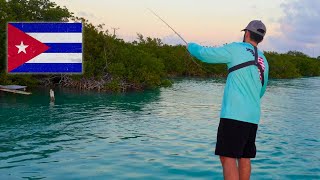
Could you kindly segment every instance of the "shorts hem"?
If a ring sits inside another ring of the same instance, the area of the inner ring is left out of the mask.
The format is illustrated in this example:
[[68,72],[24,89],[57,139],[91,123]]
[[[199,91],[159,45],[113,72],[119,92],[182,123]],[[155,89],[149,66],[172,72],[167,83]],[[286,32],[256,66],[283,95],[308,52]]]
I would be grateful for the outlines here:
[[243,156],[231,155],[219,153],[215,153],[216,156],[220,156],[232,158],[239,159],[244,158],[253,159],[257,157],[255,156]]
[[232,158],[240,159],[241,157],[242,156],[231,155],[219,153],[215,153],[215,155],[220,156]]

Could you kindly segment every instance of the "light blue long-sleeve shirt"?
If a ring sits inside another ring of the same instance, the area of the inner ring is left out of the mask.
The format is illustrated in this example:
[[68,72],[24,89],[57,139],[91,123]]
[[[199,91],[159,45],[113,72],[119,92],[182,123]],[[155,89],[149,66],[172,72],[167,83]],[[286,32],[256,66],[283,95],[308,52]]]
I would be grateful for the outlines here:
[[[228,76],[225,88],[220,117],[237,120],[250,123],[259,124],[260,119],[261,99],[265,92],[268,81],[269,66],[266,58],[262,52],[258,50],[259,62],[264,68],[264,84],[262,87],[259,70],[256,66],[253,65],[231,72]],[[228,65],[228,69],[239,64],[249,61],[255,60],[254,52],[254,48],[251,44],[243,42],[235,43],[228,44],[221,47],[204,47],[194,43],[188,43],[188,51],[199,60],[208,63],[223,63]]]

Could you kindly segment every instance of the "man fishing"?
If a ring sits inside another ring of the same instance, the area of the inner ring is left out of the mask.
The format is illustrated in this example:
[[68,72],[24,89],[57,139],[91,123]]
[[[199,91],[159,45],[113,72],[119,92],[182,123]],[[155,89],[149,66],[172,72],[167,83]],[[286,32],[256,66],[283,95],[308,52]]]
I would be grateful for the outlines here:
[[200,60],[207,63],[223,63],[227,64],[229,73],[226,83],[220,116],[220,121],[217,136],[217,140],[215,154],[219,156],[223,169],[224,178],[227,180],[243,180],[250,179],[251,171],[251,158],[255,158],[256,154],[256,148],[255,144],[256,134],[260,118],[260,114],[261,98],[265,93],[268,80],[269,65],[266,59],[262,52],[257,49],[258,44],[261,43],[266,33],[266,27],[260,20],[252,20],[244,30],[244,35],[243,42],[237,42],[225,45],[217,48],[211,47],[204,47],[194,43],[189,43],[187,47],[189,52],[194,56]]

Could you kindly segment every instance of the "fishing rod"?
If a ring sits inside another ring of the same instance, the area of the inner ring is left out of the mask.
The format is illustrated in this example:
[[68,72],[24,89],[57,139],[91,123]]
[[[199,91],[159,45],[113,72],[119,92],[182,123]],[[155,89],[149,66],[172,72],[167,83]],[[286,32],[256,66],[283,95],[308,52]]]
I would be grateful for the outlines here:
[[187,48],[188,44],[188,42],[175,30],[165,21],[157,14],[152,10],[149,8],[147,8],[151,13],[157,17],[164,23],[179,37],[186,45],[186,47],[185,47],[188,53],[188,54],[193,62],[198,66],[204,70],[208,72],[210,72],[207,69],[201,66],[195,61],[190,53]]
[[152,13],[156,16],[164,23],[177,35],[178,35],[179,38],[184,41],[186,45],[188,45],[187,41],[176,31],[165,21],[158,15],[153,11],[152,10],[148,8],[149,12],[150,10],[151,12]]

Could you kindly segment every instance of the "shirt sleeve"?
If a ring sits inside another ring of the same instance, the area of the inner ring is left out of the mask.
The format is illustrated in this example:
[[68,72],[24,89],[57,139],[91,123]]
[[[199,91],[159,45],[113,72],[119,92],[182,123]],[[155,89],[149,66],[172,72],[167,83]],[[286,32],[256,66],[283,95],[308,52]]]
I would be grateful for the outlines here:
[[220,47],[214,48],[216,47],[204,47],[199,45],[195,43],[189,43],[188,46],[188,51],[194,56],[198,59],[204,62],[209,63],[230,63],[232,59],[232,55],[228,50],[227,45]]

